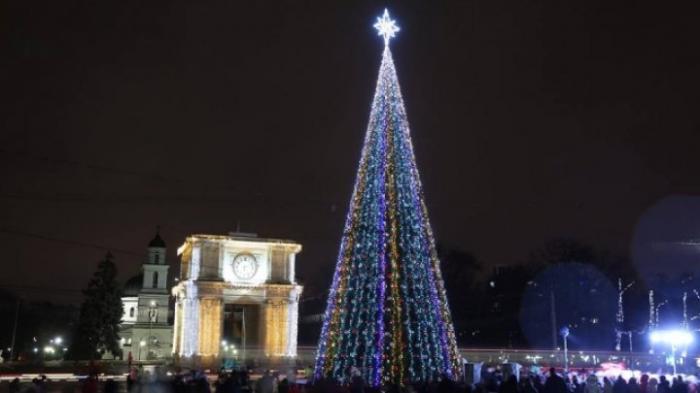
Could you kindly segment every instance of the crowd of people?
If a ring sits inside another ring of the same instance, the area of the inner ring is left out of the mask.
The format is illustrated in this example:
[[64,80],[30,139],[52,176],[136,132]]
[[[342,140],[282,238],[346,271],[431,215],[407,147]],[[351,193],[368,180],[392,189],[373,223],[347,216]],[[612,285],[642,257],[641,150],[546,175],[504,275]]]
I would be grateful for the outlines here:
[[[214,380],[201,371],[193,371],[171,374],[157,368],[151,372],[133,368],[127,375],[125,386],[121,388],[112,378],[101,383],[96,374],[91,374],[81,381],[79,391],[83,393],[185,393],[700,393],[695,381],[685,381],[681,375],[669,379],[663,375],[656,377],[643,374],[639,379],[632,377],[626,379],[621,376],[599,378],[596,374],[577,373],[561,376],[552,367],[547,375],[529,374],[518,377],[512,374],[505,377],[499,372],[485,373],[477,383],[456,382],[444,377],[423,383],[402,385],[388,385],[378,388],[365,383],[359,373],[351,373],[343,383],[330,378],[297,381],[295,372],[284,375],[267,370],[252,379],[250,370],[245,369],[226,371],[222,370]],[[31,384],[21,384],[18,378],[9,383],[9,393],[51,393],[47,389],[48,381],[44,375],[34,379]],[[79,389],[70,388],[71,393]]]
[[537,374],[524,376],[519,380],[513,375],[509,376],[505,381],[501,381],[498,376],[486,378],[484,382],[473,386],[473,390],[477,393],[698,393],[696,384],[685,381],[682,376],[674,376],[670,382],[663,374],[658,379],[643,373],[639,379],[632,377],[626,380],[621,375],[614,378],[604,377],[600,378],[594,374],[587,374],[583,373],[570,376],[560,376],[553,367],[545,378]]

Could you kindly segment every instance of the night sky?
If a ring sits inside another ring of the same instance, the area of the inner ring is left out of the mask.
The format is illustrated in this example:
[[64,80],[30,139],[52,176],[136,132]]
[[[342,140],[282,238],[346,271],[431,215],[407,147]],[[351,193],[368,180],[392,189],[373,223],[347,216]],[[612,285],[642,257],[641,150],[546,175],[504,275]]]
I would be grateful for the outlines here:
[[[530,251],[555,237],[571,237],[621,255],[633,255],[633,240],[690,248],[690,260],[698,260],[694,240],[700,239],[700,34],[697,9],[677,3],[620,1],[405,1],[399,2],[263,1],[5,1],[0,7],[0,234],[0,288],[57,301],[75,302],[106,248],[114,252],[122,280],[137,273],[157,224],[168,247],[172,266],[176,264],[175,250],[189,233],[223,234],[236,229],[300,241],[305,246],[296,266],[310,296],[328,290],[366,125],[383,43],[371,26],[387,5],[401,29],[392,44],[430,214],[438,241],[474,253],[485,266],[523,262]],[[657,220],[674,229],[634,237],[639,223],[655,229]],[[675,216],[695,218],[676,225]],[[680,199],[689,210],[676,209]]]

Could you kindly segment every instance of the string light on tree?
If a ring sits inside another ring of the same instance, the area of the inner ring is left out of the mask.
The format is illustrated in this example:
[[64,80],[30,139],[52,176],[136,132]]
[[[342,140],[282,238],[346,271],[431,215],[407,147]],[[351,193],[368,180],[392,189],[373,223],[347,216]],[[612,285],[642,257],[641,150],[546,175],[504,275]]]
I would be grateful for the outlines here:
[[407,117],[389,44],[399,29],[386,10],[374,26],[386,42],[357,175],[343,232],[335,272],[331,286],[319,341],[314,378],[329,377],[347,382],[348,371],[361,375],[370,385],[427,381],[441,374],[456,379],[461,375],[460,360],[435,245],[413,151]]

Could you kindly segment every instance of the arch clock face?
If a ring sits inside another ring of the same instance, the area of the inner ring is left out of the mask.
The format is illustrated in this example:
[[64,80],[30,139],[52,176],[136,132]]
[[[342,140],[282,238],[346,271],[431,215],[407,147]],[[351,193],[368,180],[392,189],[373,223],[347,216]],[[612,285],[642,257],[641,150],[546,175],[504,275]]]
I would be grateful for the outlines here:
[[256,259],[252,255],[248,254],[238,254],[233,260],[232,264],[234,275],[238,278],[242,280],[248,280],[252,278],[255,274],[258,268]]

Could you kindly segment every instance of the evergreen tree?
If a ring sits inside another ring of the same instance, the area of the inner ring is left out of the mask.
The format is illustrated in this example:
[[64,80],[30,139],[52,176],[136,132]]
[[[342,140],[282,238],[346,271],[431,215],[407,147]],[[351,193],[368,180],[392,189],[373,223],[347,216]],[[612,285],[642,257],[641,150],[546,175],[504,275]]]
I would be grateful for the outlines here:
[[103,260],[99,263],[96,271],[83,292],[85,299],[80,310],[80,314],[72,342],[70,357],[74,359],[93,359],[99,354],[110,352],[115,355],[120,355],[118,331],[123,313],[121,298],[121,290],[116,280],[117,270],[112,254],[108,252]]
[[441,373],[456,379],[461,373],[455,335],[441,273],[435,244],[414,156],[406,114],[388,41],[398,29],[386,11],[375,27],[384,35],[385,46],[360,164],[340,247],[336,268],[327,303],[315,367],[315,377],[346,378],[350,370],[355,369],[374,387],[388,383],[400,384],[431,380]]

